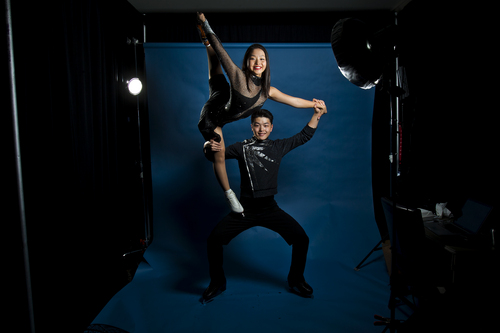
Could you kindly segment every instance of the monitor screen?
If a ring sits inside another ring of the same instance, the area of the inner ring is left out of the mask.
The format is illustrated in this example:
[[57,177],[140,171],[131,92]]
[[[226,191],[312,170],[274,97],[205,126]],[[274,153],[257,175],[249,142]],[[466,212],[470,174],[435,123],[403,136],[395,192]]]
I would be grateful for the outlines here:
[[491,211],[492,207],[483,203],[470,199],[468,199],[462,209],[462,216],[457,219],[456,224],[462,228],[474,234],[478,232]]

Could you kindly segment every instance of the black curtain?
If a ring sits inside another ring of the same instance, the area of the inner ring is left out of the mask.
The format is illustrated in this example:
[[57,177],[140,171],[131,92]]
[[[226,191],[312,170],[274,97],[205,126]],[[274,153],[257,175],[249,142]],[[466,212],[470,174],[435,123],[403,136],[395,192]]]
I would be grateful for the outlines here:
[[[48,2],[26,1],[21,2],[11,1],[15,70],[24,199],[33,296],[35,322],[37,331],[83,331],[106,303],[127,281],[123,258],[124,253],[139,248],[144,237],[145,209],[141,185],[137,104],[141,110],[142,155],[145,171],[146,197],[150,196],[149,148],[147,121],[147,106],[144,97],[132,97],[125,90],[125,81],[135,74],[134,48],[126,39],[136,38],[141,42],[143,35],[142,16],[125,0],[100,1],[94,0],[62,0]],[[17,203],[13,195],[9,205],[8,232],[13,235],[12,247],[20,251],[19,222]],[[10,263],[17,278],[12,280],[18,290],[25,291],[18,278],[23,276],[19,254]],[[8,156],[10,176],[7,189],[16,192],[13,155]],[[9,137],[5,140],[8,153],[13,154],[12,123],[7,122],[5,126]],[[144,82],[142,48],[139,44],[137,52],[139,73]],[[26,304],[20,304],[19,308],[24,309]]]
[[489,43],[479,42],[493,33],[491,22],[484,18],[479,9],[460,6],[448,6],[428,0],[410,2],[398,15],[398,24],[401,37],[398,44],[399,63],[407,80],[406,92],[401,100],[403,135],[403,154],[397,193],[401,199],[423,207],[431,208],[438,202],[446,202],[459,207],[466,199],[472,197],[496,205],[495,191],[498,184],[495,168],[489,157],[493,149],[495,112],[491,109],[492,99],[489,65],[485,57],[489,52]]
[[[498,183],[495,167],[490,158],[495,140],[495,113],[490,106],[494,104],[489,67],[485,55],[489,54],[490,44],[478,42],[492,34],[491,22],[483,17],[478,9],[440,4],[430,0],[411,1],[397,16],[399,33],[397,51],[402,78],[406,80],[400,104],[401,112],[400,124],[402,131],[402,154],[400,163],[400,174],[395,181],[394,195],[397,200],[411,206],[434,210],[436,203],[446,203],[455,215],[461,215],[461,207],[467,198],[475,198],[495,206],[499,205],[496,190]],[[375,101],[373,132],[373,159],[372,168],[375,215],[383,223],[379,197],[388,196],[391,190],[389,186],[390,120],[389,98],[386,91],[378,89]]]
[[[215,32],[223,43],[330,43],[332,28],[339,19],[350,17],[356,17],[362,19],[376,29],[384,28],[392,17],[391,11],[381,10],[377,11],[299,12],[247,12],[243,13],[213,12],[205,12],[206,16]],[[145,17],[147,29],[147,42],[200,42],[196,27],[196,14],[192,13],[148,13]]]

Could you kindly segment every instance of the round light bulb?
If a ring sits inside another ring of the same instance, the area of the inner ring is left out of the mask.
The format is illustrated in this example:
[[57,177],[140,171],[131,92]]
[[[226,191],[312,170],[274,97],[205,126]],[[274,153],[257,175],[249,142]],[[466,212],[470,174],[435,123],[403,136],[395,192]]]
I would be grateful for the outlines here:
[[128,82],[128,88],[129,92],[133,95],[137,95],[141,92],[142,88],[142,83],[138,78],[134,78],[129,81]]

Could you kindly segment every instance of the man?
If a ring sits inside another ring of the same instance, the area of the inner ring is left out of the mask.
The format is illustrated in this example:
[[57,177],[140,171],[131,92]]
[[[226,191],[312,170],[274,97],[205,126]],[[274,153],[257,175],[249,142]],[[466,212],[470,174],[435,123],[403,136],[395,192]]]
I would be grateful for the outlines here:
[[[310,140],[315,132],[322,114],[327,112],[326,107],[323,101],[317,101],[312,118],[300,133],[286,139],[271,140],[268,138],[273,129],[273,116],[268,110],[262,109],[254,113],[251,118],[252,138],[227,147],[225,151],[225,159],[238,159],[241,180],[241,188],[240,201],[244,209],[244,214],[231,213],[222,219],[212,231],[207,242],[207,250],[211,283],[203,294],[202,301],[207,302],[224,291],[226,287],[226,280],[223,269],[223,245],[227,245],[232,239],[242,232],[252,227],[257,226],[265,227],[280,234],[292,248],[292,260],[288,278],[288,283],[290,290],[304,297],[312,297],[313,290],[305,280],[303,275],[305,268],[309,239],[305,232],[298,222],[285,212],[279,208],[273,196],[277,193],[277,180],[279,167],[281,160],[287,153]],[[222,150],[220,144],[212,140],[205,143],[204,150],[207,158],[211,159],[213,152]]]

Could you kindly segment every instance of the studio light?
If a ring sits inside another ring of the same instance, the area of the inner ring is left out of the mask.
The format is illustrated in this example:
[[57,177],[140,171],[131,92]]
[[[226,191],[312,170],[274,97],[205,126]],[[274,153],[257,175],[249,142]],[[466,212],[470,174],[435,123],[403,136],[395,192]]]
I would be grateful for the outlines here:
[[331,35],[331,46],[339,68],[342,74],[352,83],[363,89],[369,89],[378,84],[382,76],[384,65],[384,51],[377,38],[365,23],[355,18],[340,19],[334,26]]
[[131,80],[127,81],[127,86],[130,93],[130,94],[134,95],[138,95],[142,90],[142,82],[137,78],[132,78]]
[[[396,191],[396,182],[398,170],[399,150],[401,143],[399,133],[399,118],[402,111],[399,98],[404,91],[400,86],[399,77],[398,51],[397,44],[401,37],[397,27],[397,14],[396,12],[395,23],[375,33],[363,22],[353,18],[341,19],[334,25],[331,35],[331,46],[340,71],[350,82],[363,89],[369,89],[381,83],[381,90],[387,92],[390,98],[387,104],[391,120],[390,127],[390,153],[389,157],[390,163],[390,177],[389,184],[392,203],[392,212],[396,212],[396,202],[394,198]],[[398,289],[405,283],[401,280],[401,275],[390,274],[390,287],[398,286],[398,288],[391,288],[390,301],[391,317],[386,323],[386,330],[390,328],[390,332],[395,332],[395,310],[397,302],[403,302],[410,306],[415,305],[401,295],[393,290]],[[400,224],[400,218],[392,215],[392,226],[388,225],[390,238],[399,230],[396,226]],[[396,258],[396,246],[392,246],[391,251],[392,258]],[[391,271],[396,272],[395,260],[391,261]],[[387,238],[383,238],[379,244],[375,249]]]

